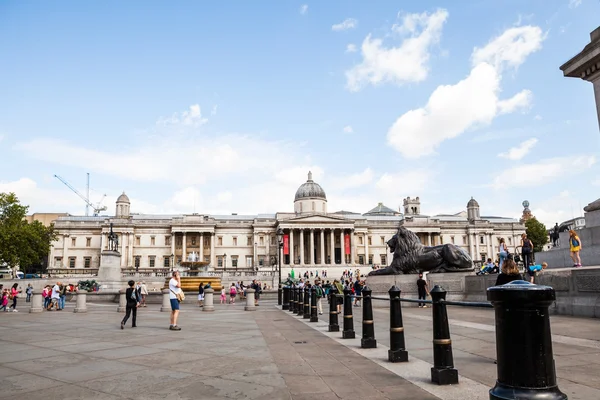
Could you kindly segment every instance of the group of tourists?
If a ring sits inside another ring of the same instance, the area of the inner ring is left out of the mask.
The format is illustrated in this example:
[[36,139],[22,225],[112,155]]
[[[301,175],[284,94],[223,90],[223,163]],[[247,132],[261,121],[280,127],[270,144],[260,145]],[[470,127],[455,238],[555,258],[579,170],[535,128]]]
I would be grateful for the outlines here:
[[[11,288],[4,288],[2,284],[0,284],[1,301],[0,306],[0,310],[3,310],[5,312],[18,312],[17,307],[17,300],[22,290],[18,287],[18,283],[14,283]],[[12,305],[8,306],[9,301],[12,301]]]
[[[220,304],[235,304],[236,297],[239,296],[241,300],[245,300],[247,295],[247,289],[250,288],[254,290],[254,301],[256,306],[260,305],[258,304],[259,300],[263,290],[267,288],[266,284],[263,284],[255,279],[247,287],[242,281],[236,282],[232,282],[228,290],[223,286],[221,290],[220,299]],[[227,296],[229,298],[227,301]]]

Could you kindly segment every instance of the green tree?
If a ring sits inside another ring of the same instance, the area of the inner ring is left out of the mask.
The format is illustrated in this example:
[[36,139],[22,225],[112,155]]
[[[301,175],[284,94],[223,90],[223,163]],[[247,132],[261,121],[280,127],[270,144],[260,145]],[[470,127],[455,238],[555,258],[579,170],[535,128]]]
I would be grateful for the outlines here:
[[41,264],[43,260],[48,254],[51,242],[55,239],[54,226],[46,227],[38,221],[28,222],[24,219],[28,210],[28,206],[22,205],[17,197],[14,193],[0,193],[0,266],[5,264],[11,267],[18,266],[22,270]]
[[548,235],[547,230],[544,224],[540,222],[534,217],[525,222],[526,230],[527,237],[533,242],[534,248],[534,252],[538,252],[542,251],[544,246],[548,243]]

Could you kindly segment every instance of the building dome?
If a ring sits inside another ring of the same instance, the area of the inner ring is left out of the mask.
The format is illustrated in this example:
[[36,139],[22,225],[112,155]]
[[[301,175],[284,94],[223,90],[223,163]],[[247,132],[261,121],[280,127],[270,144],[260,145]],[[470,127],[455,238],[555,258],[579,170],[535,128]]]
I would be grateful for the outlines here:
[[362,215],[366,216],[396,216],[400,214],[400,213],[386,206],[382,203],[380,201],[376,207],[368,211],[368,212]]
[[119,203],[130,203],[130,201],[127,195],[126,195],[124,191],[118,198],[116,202]]
[[295,201],[306,199],[319,199],[326,200],[326,195],[324,191],[321,186],[313,181],[311,172],[309,172],[307,181],[299,187],[295,195]]
[[475,207],[479,207],[479,205],[477,201],[476,201],[472,196],[467,205],[467,208]]

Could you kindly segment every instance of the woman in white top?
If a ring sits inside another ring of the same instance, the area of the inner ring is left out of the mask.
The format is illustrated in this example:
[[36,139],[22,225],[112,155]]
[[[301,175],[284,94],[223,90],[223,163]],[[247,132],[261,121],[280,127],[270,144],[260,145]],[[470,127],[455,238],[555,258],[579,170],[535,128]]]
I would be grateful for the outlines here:
[[505,240],[504,238],[500,238],[499,249],[499,264],[498,268],[501,272],[503,263],[505,261],[508,256],[508,249],[506,245]]
[[181,282],[180,277],[178,271],[174,271],[172,277],[169,282],[169,295],[171,307],[172,308],[170,320],[170,330],[174,330],[178,331],[182,329],[177,325],[177,320],[179,312],[179,302],[176,295],[178,293],[181,291]]

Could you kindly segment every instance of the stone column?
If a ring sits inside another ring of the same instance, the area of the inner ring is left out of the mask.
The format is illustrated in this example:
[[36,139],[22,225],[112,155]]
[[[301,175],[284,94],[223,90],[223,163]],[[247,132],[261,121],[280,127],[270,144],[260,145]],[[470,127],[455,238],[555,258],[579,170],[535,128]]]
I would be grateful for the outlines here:
[[350,261],[350,265],[355,266],[356,264],[356,257],[355,253],[356,253],[354,234],[354,229],[350,230],[350,244],[351,248],[350,253],[351,260]]
[[204,301],[204,305],[202,311],[205,312],[211,312],[215,310],[214,305],[214,289],[210,288],[206,288],[204,291],[205,298]]
[[246,289],[246,300],[245,311],[254,311],[256,310],[255,301],[255,290],[251,288],[247,288],[249,289]]
[[101,233],[101,237],[100,250],[101,252],[105,250],[104,248],[105,244],[105,234],[103,233]]
[[128,252],[129,254],[127,262],[127,266],[134,266],[134,261],[133,257],[134,249],[134,245],[135,241],[134,232],[133,232],[128,235],[128,246],[129,244]]
[[204,234],[202,231],[200,234],[200,241],[199,239],[200,244],[199,257],[199,261],[204,262]]
[[127,301],[126,296],[126,289],[120,289],[119,292],[119,305],[117,309],[117,312],[125,312],[126,310]]
[[[130,246],[129,239],[129,234],[122,234],[120,240],[121,261],[121,267],[124,268],[128,266],[127,262],[129,254],[129,249],[130,248],[126,247],[126,244]],[[125,252],[125,249],[127,249],[127,252]]]
[[32,313],[41,313],[43,308],[43,302],[41,290],[38,291],[33,289],[31,301],[31,306],[29,312]]
[[341,253],[340,260],[340,265],[343,265],[345,262],[345,251],[344,246],[345,248],[344,233],[344,229],[341,229],[340,232],[340,255]]
[[163,295],[162,301],[162,305],[160,311],[162,312],[166,312],[171,311],[170,299],[169,295],[170,291],[169,289],[163,289],[162,292],[162,297]]
[[294,234],[294,230],[292,229],[290,229],[289,238],[289,251],[290,263],[292,266],[292,268],[295,264],[294,255],[294,238],[293,240]]
[[475,241],[475,245],[476,255],[475,259],[479,260],[480,258],[480,251],[479,240],[479,236],[476,232],[474,235]]
[[365,265],[369,265],[369,251],[368,238],[368,234],[366,231],[364,234],[365,252]]
[[330,229],[330,265],[335,265],[335,239],[334,235],[335,235],[334,229]]
[[87,292],[85,291],[78,291],[76,295],[76,306],[74,310],[75,313],[83,313],[87,312],[87,307],[86,300]]
[[[263,265],[263,267],[267,266],[271,266],[270,253],[270,246],[271,234],[269,233],[265,233],[264,237],[265,241],[265,253],[266,265]],[[278,253],[278,257],[283,257],[283,254]],[[282,266],[284,265],[283,258],[282,260]]]
[[182,261],[186,261],[187,259],[187,241],[186,232],[183,232],[182,245]]
[[177,233],[173,232],[171,234],[171,254],[175,255],[175,250],[176,234]]
[[325,253],[324,234],[324,229],[321,229],[320,232],[320,265],[325,265]]
[[427,233],[428,241],[428,246],[432,246],[432,239],[431,232],[429,232]]
[[210,236],[210,262],[214,270],[217,266],[216,258],[215,249],[215,234],[213,231]]
[[69,235],[67,234],[63,234],[63,250],[62,265],[59,267],[64,268],[67,266],[68,266],[68,245],[67,243],[69,239]]
[[305,261],[304,258],[305,254],[304,237],[304,229],[302,228],[299,229],[300,241],[300,265],[303,266],[305,265]]
[[468,233],[467,238],[468,238],[469,252],[472,258],[473,260],[474,258],[474,248],[473,239],[473,235],[472,233]]
[[314,249],[315,251],[314,242],[314,229],[311,228],[310,231],[310,244],[309,248],[310,252],[309,259],[309,263],[314,266],[315,264],[316,266],[316,262]]

